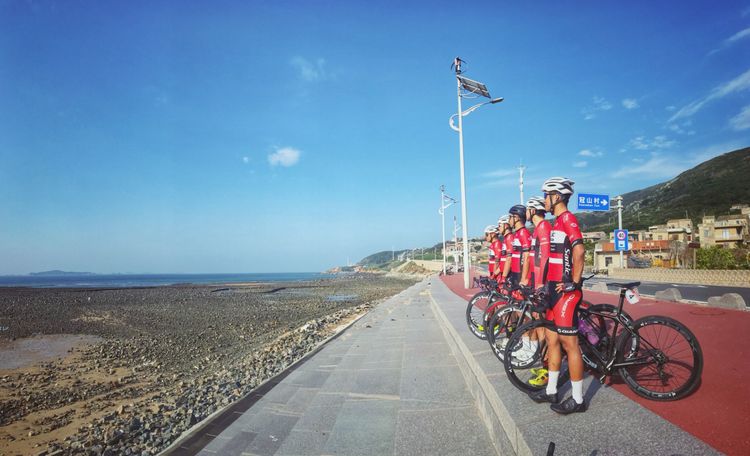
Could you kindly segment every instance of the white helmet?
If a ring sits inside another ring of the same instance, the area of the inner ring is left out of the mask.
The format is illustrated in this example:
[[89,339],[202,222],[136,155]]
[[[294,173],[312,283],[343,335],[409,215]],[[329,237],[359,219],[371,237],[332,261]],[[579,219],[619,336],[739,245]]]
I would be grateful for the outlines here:
[[498,221],[498,225],[506,224],[510,224],[508,215],[504,215],[500,217]]
[[490,225],[486,227],[484,231],[485,234],[497,233],[497,227],[492,225]]
[[545,206],[544,199],[540,197],[533,197],[528,200],[527,204],[526,204],[529,209],[534,209],[540,211],[546,211]]
[[574,193],[573,186],[575,182],[567,178],[561,177],[553,177],[546,180],[542,186],[541,190],[546,193],[553,192],[557,192],[563,195],[571,195]]

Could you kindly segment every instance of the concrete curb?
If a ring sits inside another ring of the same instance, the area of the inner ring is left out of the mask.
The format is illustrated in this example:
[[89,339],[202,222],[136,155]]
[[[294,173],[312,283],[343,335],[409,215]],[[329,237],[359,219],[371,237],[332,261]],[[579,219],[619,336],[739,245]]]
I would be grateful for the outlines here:
[[[531,449],[516,425],[515,421],[492,386],[483,370],[476,362],[468,347],[463,342],[455,329],[434,299],[431,293],[428,292],[433,309],[449,343],[450,348],[457,360],[468,387],[475,399],[480,415],[488,430],[493,444],[497,450],[499,455],[507,454],[508,446],[517,455],[533,455]],[[440,280],[436,276],[433,280]]]

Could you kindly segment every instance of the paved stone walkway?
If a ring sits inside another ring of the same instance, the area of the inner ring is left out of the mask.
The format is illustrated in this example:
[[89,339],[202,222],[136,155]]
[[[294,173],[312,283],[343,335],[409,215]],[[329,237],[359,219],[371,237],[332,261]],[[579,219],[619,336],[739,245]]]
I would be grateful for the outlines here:
[[[427,291],[429,280],[425,280],[383,303],[279,382],[216,436],[205,435],[203,441],[213,438],[198,454],[204,455],[407,455],[428,454],[432,455],[497,454],[454,356],[438,323]],[[171,454],[195,454],[192,447],[174,449]]]
[[[585,396],[590,405],[588,412],[564,417],[554,413],[545,405],[535,404],[511,384],[486,342],[472,336],[465,324],[466,301],[452,292],[437,276],[424,281],[387,300],[302,363],[257,389],[254,393],[230,407],[203,428],[167,453],[171,455],[492,455],[545,455],[551,441],[556,445],[555,455],[716,455],[716,450],[614,390],[585,376]],[[562,388],[561,393],[567,397],[570,388]]]

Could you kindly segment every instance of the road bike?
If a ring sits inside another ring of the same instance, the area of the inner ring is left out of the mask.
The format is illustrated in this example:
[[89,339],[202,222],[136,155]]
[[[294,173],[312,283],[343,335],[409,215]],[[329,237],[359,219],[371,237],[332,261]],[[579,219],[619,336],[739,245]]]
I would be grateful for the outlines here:
[[[533,290],[529,287],[519,287],[518,291],[522,296],[522,300],[510,303],[496,311],[489,320],[486,330],[487,339],[494,354],[500,361],[504,361],[504,351],[508,340],[516,329],[530,321],[544,316],[547,309],[548,296],[545,288]],[[600,333],[606,332],[605,327],[606,323],[601,317],[595,317],[596,313],[613,313],[617,310],[616,306],[608,304],[601,304],[593,305],[584,299],[579,307],[579,321],[589,320],[591,330]],[[623,310],[622,315],[627,321],[632,323],[632,318]],[[539,339],[543,339],[543,331],[538,331]],[[595,276],[583,277],[583,282]],[[532,335],[528,335],[530,339],[537,339]],[[606,337],[602,333],[600,337]]]
[[[669,317],[653,315],[634,320],[629,319],[622,310],[625,298],[634,305],[640,300],[637,289],[639,282],[609,284],[620,288],[619,304],[615,310],[592,307],[578,310],[579,330],[578,339],[585,366],[597,375],[601,384],[608,377],[618,374],[634,393],[648,399],[662,401],[677,400],[690,394],[699,386],[703,367],[703,354],[697,338],[685,325]],[[533,367],[541,368],[547,345],[541,342],[533,356],[522,356],[523,334],[541,328],[554,330],[554,323],[543,319],[531,321],[516,329],[507,342],[504,355],[504,367],[510,381],[521,390],[528,392],[543,388],[531,385],[527,382],[533,375]],[[569,377],[567,362],[563,360],[558,385],[563,384]]]

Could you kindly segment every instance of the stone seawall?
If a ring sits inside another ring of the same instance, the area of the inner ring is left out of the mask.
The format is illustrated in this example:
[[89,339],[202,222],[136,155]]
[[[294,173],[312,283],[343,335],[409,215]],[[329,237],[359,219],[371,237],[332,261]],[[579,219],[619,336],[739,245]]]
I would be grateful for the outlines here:
[[632,280],[652,281],[670,283],[679,283],[709,285],[732,286],[750,287],[750,270],[712,270],[672,269],[656,268],[632,269],[612,268],[609,273],[609,277],[614,278]]

